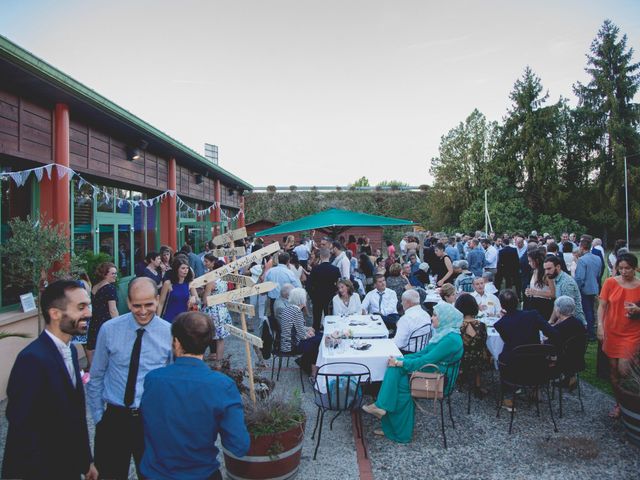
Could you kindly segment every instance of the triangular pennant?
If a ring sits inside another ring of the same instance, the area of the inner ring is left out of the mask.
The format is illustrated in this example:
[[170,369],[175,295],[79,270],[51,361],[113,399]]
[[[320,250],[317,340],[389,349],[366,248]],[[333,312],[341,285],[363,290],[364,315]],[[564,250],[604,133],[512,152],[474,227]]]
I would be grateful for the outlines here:
[[173,198],[176,194],[175,190],[169,190],[168,192],[171,197]]
[[42,179],[43,174],[44,170],[43,167],[40,167],[33,170],[38,182],[40,182]]
[[45,166],[44,167],[44,168],[47,173],[48,178],[51,180],[52,178],[52,170],[53,164],[49,164]]
[[62,165],[55,165],[57,170],[58,179],[61,180],[65,178],[68,172],[66,167]]

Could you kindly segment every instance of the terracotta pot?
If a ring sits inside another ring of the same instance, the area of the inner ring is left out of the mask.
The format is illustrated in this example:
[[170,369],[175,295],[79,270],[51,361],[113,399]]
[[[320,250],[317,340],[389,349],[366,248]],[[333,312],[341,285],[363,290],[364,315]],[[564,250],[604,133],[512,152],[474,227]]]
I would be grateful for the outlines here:
[[627,435],[630,442],[639,447],[640,447],[640,395],[636,394],[625,389],[618,384],[615,388],[615,395],[621,407],[621,419]]
[[224,457],[227,476],[234,480],[284,480],[292,478],[297,474],[299,468],[305,424],[301,424],[287,431],[271,435],[265,435],[257,437],[251,436],[251,442],[249,451],[245,456],[240,458],[235,456],[223,448]]

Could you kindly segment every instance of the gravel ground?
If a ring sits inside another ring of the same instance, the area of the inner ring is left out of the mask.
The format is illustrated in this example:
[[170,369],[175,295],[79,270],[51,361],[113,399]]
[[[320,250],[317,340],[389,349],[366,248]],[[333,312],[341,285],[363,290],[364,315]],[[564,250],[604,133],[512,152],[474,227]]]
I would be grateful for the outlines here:
[[[413,443],[403,445],[372,435],[379,422],[373,417],[363,413],[364,428],[375,480],[439,478],[458,479],[610,479],[640,479],[640,452],[625,440],[621,425],[606,416],[613,404],[613,398],[583,382],[584,413],[580,412],[577,395],[565,393],[564,418],[557,418],[559,432],[554,434],[546,403],[541,404],[541,416],[537,418],[535,406],[524,403],[517,411],[512,435],[507,435],[509,414],[503,409],[500,419],[496,419],[495,400],[491,396],[483,400],[472,399],[471,415],[466,414],[466,394],[458,391],[453,394],[452,401],[456,429],[452,429],[446,416],[448,450],[443,449],[439,414],[434,414],[432,405],[422,401],[427,414],[417,409]],[[348,416],[337,418],[331,431],[328,427],[329,419],[325,418],[325,426],[317,460],[312,460],[315,443],[311,438],[316,411],[311,390],[305,386],[303,405],[308,416],[300,470],[297,478],[308,480],[337,478],[348,480],[359,478],[351,421]],[[288,395],[300,388],[297,369],[291,368],[283,371],[274,393]],[[232,357],[232,366],[241,366],[244,362],[243,343],[231,337],[226,343],[226,350]],[[5,401],[0,403],[0,463],[6,436]],[[495,375],[489,376],[488,383],[495,382]],[[556,416],[558,411],[556,398],[554,405]],[[132,468],[131,480],[137,478]],[[92,438],[93,425],[89,422]]]

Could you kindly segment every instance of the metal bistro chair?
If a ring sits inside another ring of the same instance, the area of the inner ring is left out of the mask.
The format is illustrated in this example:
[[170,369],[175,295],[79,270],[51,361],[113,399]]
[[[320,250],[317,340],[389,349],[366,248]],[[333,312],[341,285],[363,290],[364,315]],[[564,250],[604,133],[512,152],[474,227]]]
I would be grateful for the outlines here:
[[401,353],[406,354],[417,352],[425,348],[432,336],[433,330],[430,330],[427,334],[413,335],[417,332],[423,329],[423,327],[421,327],[412,332],[410,337],[407,343],[404,347],[400,348]]
[[[296,346],[292,344],[291,347],[291,351],[287,352],[282,352],[281,347],[281,333],[279,327],[274,330],[274,339],[271,353],[273,357],[272,364],[271,380],[273,380],[276,360],[278,361],[278,366],[276,380],[279,381],[279,377],[282,366],[282,362],[285,357],[287,360],[286,368],[289,366],[289,360],[292,358],[296,359],[301,357],[301,353],[296,353]],[[303,394],[305,391],[302,368],[298,368],[302,390]],[[296,332],[295,327],[292,326],[291,335],[292,340],[296,338]]]
[[547,396],[549,409],[554,428],[554,432],[558,432],[553,412],[549,387],[551,380],[557,378],[558,373],[555,363],[557,355],[557,350],[553,345],[545,344],[527,344],[514,348],[507,363],[500,361],[500,396],[497,407],[497,415],[499,419],[504,397],[504,385],[510,387],[514,392],[508,433],[511,434],[516,407],[516,389],[522,389],[533,388],[536,394],[535,401],[538,417],[540,413],[538,394],[541,387],[545,389]]
[[[447,449],[447,443],[444,419],[444,408],[443,404],[446,399],[448,407],[450,420],[452,424],[452,428],[455,429],[455,422],[452,414],[451,399],[451,395],[455,389],[460,367],[463,352],[461,351],[457,360],[449,362],[438,362],[439,368],[439,372],[445,376],[443,394],[443,398],[438,399],[440,408],[441,426],[444,448]],[[415,404],[420,410],[425,411],[418,405],[417,398],[413,398]],[[420,371],[429,372],[428,368]]]
[[[314,439],[318,429],[318,436],[313,458],[315,461],[321,438],[324,416],[327,411],[335,411],[338,413],[331,419],[330,426],[331,431],[335,419],[345,411],[353,412],[358,436],[361,440],[366,459],[368,456],[367,450],[363,433],[361,410],[363,403],[363,394],[371,382],[371,371],[366,365],[350,362],[338,362],[329,364],[325,364],[319,367],[315,380],[312,379],[315,403],[318,408],[315,426],[311,438]],[[329,367],[333,371],[340,371],[344,373],[331,373],[327,371]]]
[[578,398],[580,403],[581,411],[584,412],[584,405],[581,397],[581,393],[579,373],[585,370],[585,356],[587,345],[587,334],[580,334],[569,338],[564,344],[558,358],[558,363],[557,367],[559,374],[559,378],[552,383],[552,395],[558,387],[559,395],[559,417],[563,418],[563,383],[568,379],[576,375]]

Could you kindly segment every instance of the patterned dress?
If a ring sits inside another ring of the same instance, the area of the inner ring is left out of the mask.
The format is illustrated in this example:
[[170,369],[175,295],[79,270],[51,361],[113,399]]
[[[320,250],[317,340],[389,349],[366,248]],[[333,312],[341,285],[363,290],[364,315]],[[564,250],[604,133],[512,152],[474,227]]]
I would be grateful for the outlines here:
[[[225,304],[219,304],[212,306],[208,306],[203,309],[203,312],[210,316],[213,322],[214,328],[214,340],[222,340],[228,336],[229,334],[224,325],[231,324],[231,317]],[[217,278],[215,290],[212,294],[218,294],[226,292],[228,288],[227,282]]]
[[[486,326],[481,322],[477,320],[469,321],[465,319],[460,329],[462,339],[464,346],[464,354],[461,363],[461,369],[467,374],[473,374],[478,373],[484,370],[487,364],[488,357],[486,345],[487,339],[487,333]],[[475,332],[474,336],[471,332]]]

